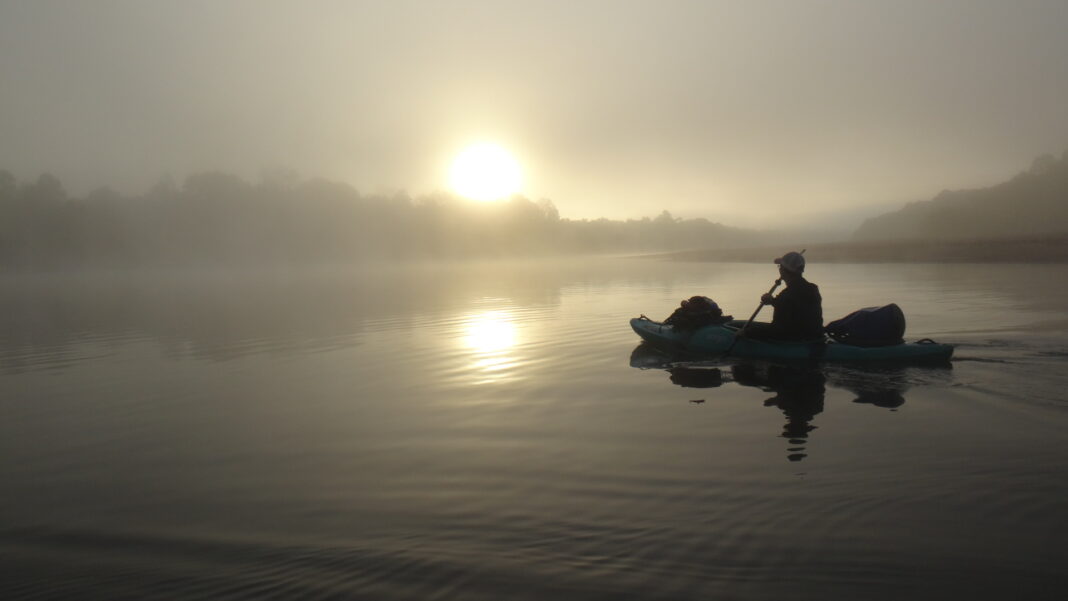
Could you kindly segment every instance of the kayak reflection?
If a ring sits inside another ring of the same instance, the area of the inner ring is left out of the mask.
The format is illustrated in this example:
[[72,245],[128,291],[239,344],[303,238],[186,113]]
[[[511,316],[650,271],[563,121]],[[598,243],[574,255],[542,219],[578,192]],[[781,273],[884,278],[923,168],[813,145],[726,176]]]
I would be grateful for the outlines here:
[[789,444],[787,459],[798,462],[807,456],[806,447],[810,434],[819,427],[813,424],[817,415],[823,412],[827,386],[848,390],[855,395],[853,402],[894,410],[904,405],[910,376],[905,367],[831,366],[808,363],[778,363],[766,361],[731,359],[729,363],[694,359],[690,357],[673,355],[643,342],[635,348],[630,359],[631,366],[642,369],[664,369],[673,384],[690,388],[715,388],[731,382],[741,386],[752,387],[774,394],[763,402],[765,406],[778,408],[786,418],[780,437],[787,439]]

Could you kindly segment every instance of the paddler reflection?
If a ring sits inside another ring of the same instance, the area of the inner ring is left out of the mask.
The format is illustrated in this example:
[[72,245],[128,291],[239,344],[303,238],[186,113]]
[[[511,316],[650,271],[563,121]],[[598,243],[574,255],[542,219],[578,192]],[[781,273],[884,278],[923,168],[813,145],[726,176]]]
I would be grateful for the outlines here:
[[[810,432],[816,429],[812,422],[816,415],[823,411],[826,386],[826,378],[820,370],[809,367],[799,367],[770,364],[742,363],[729,365],[729,376],[722,368],[692,363],[673,363],[661,366],[668,372],[672,384],[690,388],[713,388],[722,386],[725,381],[732,381],[743,386],[755,387],[775,395],[764,401],[764,406],[779,408],[787,419],[780,436],[790,441],[787,458],[791,461],[800,461],[806,456],[805,447]],[[651,367],[650,358],[641,356],[637,348],[630,361],[633,367]]]
[[[756,388],[774,394],[763,402],[765,406],[779,409],[787,419],[779,436],[788,440],[787,457],[789,461],[800,461],[807,456],[806,446],[811,433],[819,427],[814,424],[817,416],[823,412],[827,385],[851,391],[855,394],[854,403],[871,405],[894,410],[905,403],[903,392],[907,387],[904,370],[868,368],[864,370],[805,364],[779,364],[760,361],[743,361],[730,364],[680,360],[644,343],[634,349],[630,359],[631,366],[643,369],[664,369],[673,384],[689,388],[716,388],[732,381],[739,385]],[[702,398],[691,402],[705,402]]]
[[788,439],[791,446],[787,458],[791,461],[800,461],[806,456],[805,447],[810,432],[818,427],[811,424],[816,415],[823,411],[826,386],[826,378],[820,370],[811,368],[776,365],[772,364],[763,366],[742,363],[730,366],[733,379],[737,384],[756,387],[776,395],[763,401],[765,406],[779,408],[787,418],[781,436]]

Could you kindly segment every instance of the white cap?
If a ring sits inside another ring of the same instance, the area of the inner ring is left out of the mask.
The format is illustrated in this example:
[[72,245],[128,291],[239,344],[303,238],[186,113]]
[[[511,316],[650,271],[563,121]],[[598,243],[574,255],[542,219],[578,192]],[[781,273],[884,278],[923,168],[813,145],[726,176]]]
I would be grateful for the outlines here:
[[805,260],[802,254],[795,252],[788,252],[783,256],[774,260],[774,263],[778,264],[789,271],[797,273],[803,273],[805,266]]

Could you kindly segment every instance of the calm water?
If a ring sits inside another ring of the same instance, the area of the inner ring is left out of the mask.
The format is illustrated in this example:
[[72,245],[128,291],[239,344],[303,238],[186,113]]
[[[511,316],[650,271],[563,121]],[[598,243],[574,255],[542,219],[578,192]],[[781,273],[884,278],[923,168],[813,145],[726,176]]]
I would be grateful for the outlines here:
[[898,302],[909,318],[908,340],[928,337],[959,345],[952,367],[806,369],[744,361],[681,363],[640,346],[626,320],[641,313],[662,318],[685,296],[707,293],[737,317],[747,317],[776,274],[772,265],[664,264],[625,259],[550,263],[503,263],[307,273],[52,276],[0,278],[0,598],[137,599],[831,599],[1062,598],[1064,544],[1068,531],[1068,266],[820,266],[814,256],[808,276],[822,288],[828,319],[864,306]]

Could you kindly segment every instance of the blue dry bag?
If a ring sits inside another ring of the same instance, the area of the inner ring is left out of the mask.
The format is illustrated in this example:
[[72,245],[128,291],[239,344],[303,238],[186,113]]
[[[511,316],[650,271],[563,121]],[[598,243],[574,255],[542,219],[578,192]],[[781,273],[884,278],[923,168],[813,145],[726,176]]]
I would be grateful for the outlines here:
[[835,340],[841,343],[865,347],[890,346],[902,343],[906,325],[904,314],[897,305],[892,303],[884,306],[859,309],[840,319],[830,322],[825,329],[826,333]]

